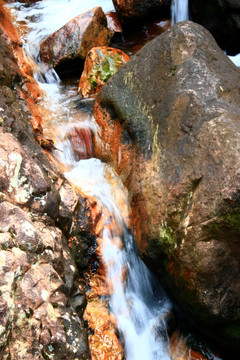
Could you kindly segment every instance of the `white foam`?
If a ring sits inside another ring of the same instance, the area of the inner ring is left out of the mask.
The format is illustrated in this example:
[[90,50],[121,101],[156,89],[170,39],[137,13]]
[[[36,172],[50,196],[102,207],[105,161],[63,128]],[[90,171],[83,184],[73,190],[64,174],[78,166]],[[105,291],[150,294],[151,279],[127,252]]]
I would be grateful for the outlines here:
[[228,56],[231,61],[238,67],[240,67],[240,54],[238,54],[234,56]]

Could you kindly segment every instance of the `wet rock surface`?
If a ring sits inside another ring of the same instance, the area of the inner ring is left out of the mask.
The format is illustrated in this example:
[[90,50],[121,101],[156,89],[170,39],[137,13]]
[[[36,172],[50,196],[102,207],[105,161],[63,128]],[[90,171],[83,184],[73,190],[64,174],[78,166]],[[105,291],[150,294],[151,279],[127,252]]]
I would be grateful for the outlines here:
[[189,0],[189,5],[191,13],[191,19],[196,22],[202,25],[212,33],[221,48],[226,51],[231,55],[237,55],[240,51],[240,46],[239,42],[240,34],[240,2],[237,0],[225,0],[221,1],[215,0],[210,0],[206,2],[197,0]]
[[[9,89],[14,87],[18,89],[18,95],[24,102],[24,107],[28,109],[29,113],[28,123],[30,122],[35,133],[41,133],[42,129],[41,124],[42,118],[36,103],[41,99],[43,95],[36,80],[33,77],[33,71],[24,54],[22,41],[16,29],[11,22],[11,17],[9,12],[4,6],[4,1],[0,0],[0,44],[1,48],[0,55],[0,84],[6,86],[5,89],[7,100],[10,106],[13,102],[15,106],[19,107],[14,101],[14,97]],[[22,118],[20,110],[18,115]]]
[[170,14],[171,1],[167,0],[154,0],[150,1],[146,0],[113,0],[113,3],[116,10],[120,19],[125,25],[129,25],[133,21],[141,21],[148,18],[150,16],[156,17],[157,16],[166,16]]
[[101,7],[95,7],[95,8],[77,16],[61,28],[54,33],[43,42],[40,48],[40,56],[43,61],[49,63],[55,67],[57,65],[67,60],[73,60],[76,58],[84,59],[91,48],[98,46],[107,46],[113,36],[114,32],[107,28],[107,19]]
[[106,15],[108,27],[113,31],[117,33],[121,33],[122,31],[122,27],[119,19],[117,13],[112,11],[112,12],[107,13]]
[[221,51],[208,31],[196,24],[189,22],[184,22],[176,25],[140,50],[135,57],[122,68],[102,89],[98,95],[95,107],[95,117],[101,129],[101,136],[105,144],[104,149],[97,148],[97,155],[110,160],[129,189],[138,248],[144,259],[163,279],[167,287],[188,315],[201,327],[223,345],[235,350],[239,349],[240,309],[239,296],[240,292],[239,263],[240,258],[239,245],[240,234],[239,209],[240,164],[239,149],[240,130],[239,126],[240,114],[239,110],[240,74],[239,70]]
[[113,75],[130,59],[128,55],[121,51],[121,50],[108,47],[96,47],[91,49],[86,58],[84,66],[84,69],[79,82],[79,93],[84,97],[88,97],[93,94],[97,93],[102,87],[109,79]]

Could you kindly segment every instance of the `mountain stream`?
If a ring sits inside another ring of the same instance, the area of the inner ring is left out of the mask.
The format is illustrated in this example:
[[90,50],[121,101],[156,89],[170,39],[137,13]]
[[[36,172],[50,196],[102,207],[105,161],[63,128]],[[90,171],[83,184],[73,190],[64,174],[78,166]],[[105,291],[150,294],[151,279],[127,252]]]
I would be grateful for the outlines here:
[[[113,10],[112,0],[101,0],[100,5],[98,0],[57,0],[47,0],[31,4],[13,3],[9,5],[18,25],[22,30],[23,46],[27,57],[34,69],[34,75],[45,95],[41,104],[44,123],[44,136],[54,138],[56,148],[54,156],[64,171],[66,177],[84,193],[97,198],[113,217],[118,229],[118,235],[107,228],[103,230],[102,239],[102,252],[107,274],[107,281],[113,285],[109,302],[109,306],[114,316],[124,347],[125,356],[127,360],[170,360],[169,342],[166,325],[164,320],[171,310],[171,303],[161,289],[157,290],[152,275],[137,255],[134,240],[126,220],[130,217],[127,192],[120,180],[110,167],[94,157],[80,160],[76,158],[67,135],[74,127],[89,130],[97,136],[97,127],[91,114],[92,100],[80,100],[77,91],[77,84],[60,80],[57,73],[39,60],[39,45],[44,39],[77,15],[96,6],[101,5],[105,13]],[[174,22],[181,20],[186,17],[187,1],[185,1],[179,18],[175,13],[180,11],[178,1],[174,1]],[[121,245],[113,239],[119,239],[119,227],[121,231]],[[122,275],[123,269],[127,275],[125,281]]]

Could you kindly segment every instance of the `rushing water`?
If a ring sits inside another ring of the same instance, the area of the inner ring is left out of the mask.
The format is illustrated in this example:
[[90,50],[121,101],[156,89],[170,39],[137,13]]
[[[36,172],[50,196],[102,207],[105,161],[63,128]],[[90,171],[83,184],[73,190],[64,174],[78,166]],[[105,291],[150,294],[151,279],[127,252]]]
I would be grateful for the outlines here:
[[[126,226],[122,217],[123,207],[128,209],[127,193],[117,176],[111,168],[99,160],[94,158],[77,161],[74,155],[67,134],[75,125],[82,128],[91,128],[91,131],[96,132],[96,126],[92,117],[88,112],[81,110],[80,102],[76,88],[72,85],[63,85],[54,70],[39,62],[38,50],[40,44],[43,39],[78,14],[100,4],[97,0],[82,1],[78,0],[62,0],[57,2],[53,0],[48,0],[29,6],[16,3],[10,5],[15,14],[18,22],[26,24],[28,28],[22,34],[24,41],[24,49],[34,65],[35,77],[46,94],[42,105],[45,124],[44,128],[45,134],[53,133],[56,144],[55,156],[66,169],[65,176],[87,194],[96,196],[111,213],[117,223],[122,229],[123,247],[119,246],[113,240],[116,234],[108,229],[103,230],[103,259],[106,265],[108,281],[114,285],[109,305],[116,318],[119,330],[123,339],[125,352],[127,360],[169,360],[168,347],[168,339],[165,321],[166,314],[170,311],[170,303],[154,284],[152,276],[137,254],[132,234]],[[112,9],[112,2],[108,0],[102,0],[101,5],[105,11]],[[118,186],[113,187],[106,179],[114,179]],[[123,268],[126,274],[126,282],[122,278]]]
[[174,24],[181,21],[188,20],[189,20],[189,11],[188,0],[172,0],[171,9],[171,23]]

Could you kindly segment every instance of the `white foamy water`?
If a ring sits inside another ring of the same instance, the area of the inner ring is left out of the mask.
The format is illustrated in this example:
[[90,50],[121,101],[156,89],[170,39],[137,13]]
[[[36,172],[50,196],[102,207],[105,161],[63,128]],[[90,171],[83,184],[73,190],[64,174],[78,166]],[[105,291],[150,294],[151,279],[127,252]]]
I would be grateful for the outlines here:
[[[121,239],[118,239],[119,235],[112,233],[107,227],[103,232],[103,256],[107,269],[107,278],[112,287],[112,293],[109,304],[112,311],[115,317],[117,325],[124,343],[125,355],[127,360],[171,360],[168,351],[168,339],[166,322],[166,318],[171,308],[170,304],[162,290],[159,289],[159,283],[154,287],[154,281],[151,274],[138,256],[136,250],[134,240],[130,231],[128,230],[123,222],[121,204],[118,200],[121,191],[121,200],[125,198],[124,204],[128,204],[128,195],[126,190],[113,170],[108,166],[97,159],[81,160],[71,172],[64,174],[68,179],[87,193],[98,198],[111,213],[117,223],[121,225],[123,232]],[[109,174],[117,179],[118,185],[113,188],[105,178],[109,178]],[[126,283],[123,279],[123,273],[126,273]],[[120,245],[123,241],[124,246]]]
[[228,56],[231,61],[238,67],[240,67],[240,54],[238,54],[234,56]]
[[20,3],[13,3],[8,5],[16,14],[18,21],[25,22],[28,24],[28,28],[30,32],[26,37],[27,41],[38,45],[39,41],[45,38],[60,28],[73,18],[78,15],[97,6],[101,6],[104,12],[106,13],[114,9],[113,4],[111,0],[71,0],[48,0],[46,1],[39,1],[33,4],[26,6]]
[[186,20],[189,20],[189,11],[188,0],[172,0],[171,9],[171,21],[172,25],[178,22]]

